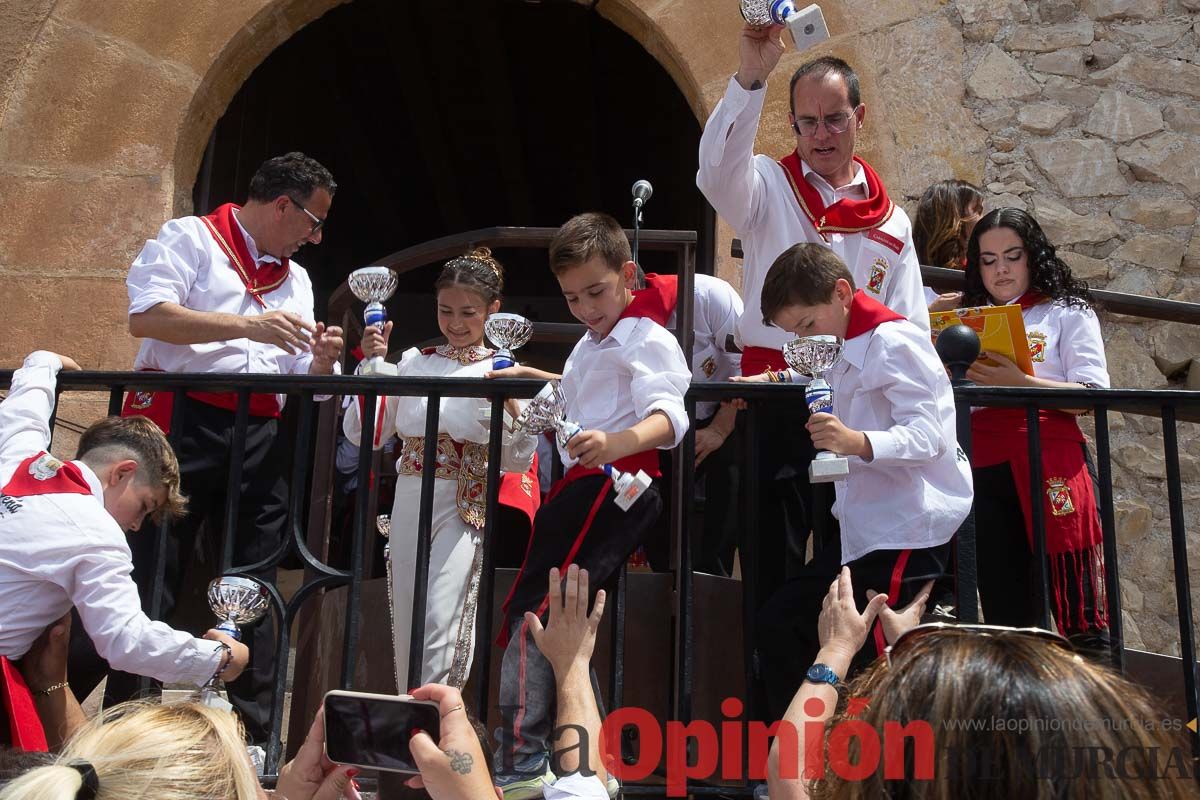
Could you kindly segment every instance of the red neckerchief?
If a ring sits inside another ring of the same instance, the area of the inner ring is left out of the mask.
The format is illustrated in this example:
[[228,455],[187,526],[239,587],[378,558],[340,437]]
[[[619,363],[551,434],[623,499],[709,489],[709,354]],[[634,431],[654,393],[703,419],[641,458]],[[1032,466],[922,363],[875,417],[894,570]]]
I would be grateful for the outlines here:
[[0,493],[13,497],[21,497],[52,494],[73,494],[92,495],[92,489],[78,466],[70,462],[62,462],[46,452],[42,451],[22,461]]
[[676,309],[678,297],[678,278],[674,275],[661,275],[648,272],[645,276],[645,288],[633,291],[633,299],[618,318],[637,317],[646,317],[665,327],[670,317]]
[[863,290],[859,289],[854,294],[849,310],[845,340],[852,339],[869,331],[884,323],[904,319],[902,315],[898,314],[883,304],[865,294]]
[[858,200],[842,198],[826,208],[818,190],[805,180],[798,150],[778,162],[784,170],[800,208],[821,236],[827,238],[827,233],[855,233],[879,227],[891,217],[894,207],[879,176],[864,160],[855,155],[854,160],[863,170],[867,185],[867,200]]
[[1040,293],[1032,290],[1026,292],[1019,298],[1017,303],[1023,311],[1025,311],[1050,299]]
[[220,249],[237,273],[245,286],[248,294],[261,306],[266,306],[261,296],[278,288],[286,281],[290,271],[288,258],[278,262],[264,261],[255,264],[250,255],[239,225],[232,212],[241,207],[228,203],[216,208],[212,213],[201,218]]

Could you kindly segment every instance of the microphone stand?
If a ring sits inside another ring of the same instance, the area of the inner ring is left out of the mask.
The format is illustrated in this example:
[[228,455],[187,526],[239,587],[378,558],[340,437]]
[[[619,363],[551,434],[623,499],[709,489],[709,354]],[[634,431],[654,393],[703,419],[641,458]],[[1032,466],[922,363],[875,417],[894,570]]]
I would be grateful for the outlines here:
[[634,212],[633,219],[633,228],[634,232],[632,244],[632,258],[637,267],[637,282],[639,287],[644,287],[644,272],[640,264],[639,255],[639,243],[640,225],[642,221],[642,208],[643,204],[641,200],[635,197],[633,201]]

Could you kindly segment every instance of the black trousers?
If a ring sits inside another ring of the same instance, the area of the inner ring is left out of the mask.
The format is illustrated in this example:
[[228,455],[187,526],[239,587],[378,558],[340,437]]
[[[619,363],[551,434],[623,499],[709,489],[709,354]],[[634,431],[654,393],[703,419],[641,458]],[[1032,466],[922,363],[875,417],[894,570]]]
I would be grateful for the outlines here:
[[[206,581],[220,573],[219,557],[222,540],[235,413],[188,399],[177,449],[183,493],[188,497],[188,514],[170,526],[166,539],[165,568],[159,619],[169,619],[177,604],[188,564],[192,561],[198,531],[204,530],[202,544],[214,565]],[[288,519],[288,443],[279,439],[279,420],[250,417],[246,436],[240,497],[233,543],[234,570],[265,560],[274,553],[282,541]],[[270,699],[274,683],[275,627],[270,615],[241,633],[250,651],[250,666],[227,689],[252,742],[264,742],[269,734]],[[107,664],[99,658],[86,635],[76,637],[74,633],[82,629],[75,625],[71,650],[71,684],[77,697],[86,697],[107,671]],[[148,522],[140,531],[129,535],[134,567],[133,574],[147,614],[151,608],[157,526]],[[139,677],[112,670],[106,687],[105,704],[124,701],[137,695]],[[275,567],[247,573],[273,584]],[[217,620],[206,607],[199,612],[215,628]]]
[[[817,624],[823,600],[842,566],[840,544],[832,543],[817,554],[800,576],[790,581],[774,594],[758,616],[754,639],[758,663],[765,688],[768,720],[780,720],[820,649]],[[926,582],[944,576],[949,564],[952,542],[930,548],[905,550],[876,550],[848,563],[852,576],[856,604],[860,610],[867,605],[867,589],[888,594],[891,607],[902,607],[908,604]],[[875,627],[851,665],[852,673],[869,663],[880,654]],[[931,597],[927,607],[932,608],[939,598]]]

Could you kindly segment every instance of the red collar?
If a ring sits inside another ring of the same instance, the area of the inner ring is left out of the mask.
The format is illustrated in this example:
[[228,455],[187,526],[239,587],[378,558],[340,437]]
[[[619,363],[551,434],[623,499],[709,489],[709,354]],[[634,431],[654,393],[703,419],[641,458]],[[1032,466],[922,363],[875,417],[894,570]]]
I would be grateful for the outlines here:
[[864,200],[842,198],[826,208],[819,192],[804,178],[802,164],[797,150],[778,162],[784,170],[800,208],[819,233],[826,238],[828,233],[856,233],[879,227],[891,217],[894,207],[879,176],[864,160],[855,156],[854,161],[863,169],[867,184],[868,197]]
[[645,276],[646,288],[633,291],[633,298],[618,319],[633,317],[646,317],[665,327],[670,317],[676,309],[678,296],[678,280],[676,275],[660,275],[648,272]]
[[860,288],[855,292],[850,306],[845,339],[849,340],[868,332],[883,323],[905,319],[902,315],[898,314],[883,304],[865,294]]
[[1048,300],[1046,296],[1038,292],[1030,290],[1025,293],[1018,299],[1017,303],[1023,311],[1027,310]]
[[286,258],[279,262],[261,261],[257,264],[252,260],[238,221],[234,217],[233,212],[241,207],[228,203],[216,208],[212,213],[201,218],[220,249],[238,274],[251,297],[261,305],[266,306],[261,296],[278,288],[285,282],[290,273],[289,262]]
[[20,463],[10,480],[0,492],[11,497],[21,497],[51,494],[72,494],[93,495],[93,490],[78,466],[74,463],[61,461],[44,451],[31,456]]

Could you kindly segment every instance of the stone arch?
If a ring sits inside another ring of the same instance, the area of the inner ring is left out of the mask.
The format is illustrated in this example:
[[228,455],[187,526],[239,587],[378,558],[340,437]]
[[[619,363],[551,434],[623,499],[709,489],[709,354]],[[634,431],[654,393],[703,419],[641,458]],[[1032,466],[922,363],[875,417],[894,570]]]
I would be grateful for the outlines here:
[[[191,210],[190,192],[211,128],[247,76],[279,44],[344,0],[245,0],[239,3],[190,3],[183,14],[175,0],[45,1],[0,7],[0,43],[25,56],[0,59],[0,218],[9,221],[6,236],[0,238],[0,277],[12,298],[10,326],[21,333],[0,343],[0,363],[12,364],[35,345],[79,352],[87,366],[122,368],[131,363],[135,342],[126,335],[124,277],[130,259],[164,219]],[[859,66],[868,98],[889,98],[887,107],[876,100],[864,148],[900,195],[911,193],[920,181],[952,174],[979,179],[982,172],[982,134],[961,106],[963,39],[938,0],[910,0],[881,7],[871,0],[827,0],[823,7],[832,31],[846,31],[824,47]],[[637,40],[673,77],[698,119],[703,120],[718,101],[737,62],[738,11],[733,0],[591,0],[595,10]],[[786,81],[771,84],[758,149],[779,155],[791,148],[785,128],[769,121],[786,113]],[[716,251],[721,262],[732,233],[721,226]],[[71,330],[112,331],[80,341],[68,335]],[[804,57],[790,52],[779,69],[784,74]],[[722,262],[721,273],[737,282],[733,267]]]

